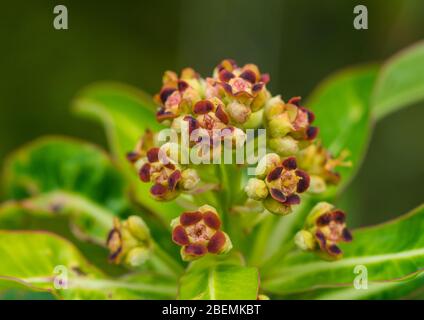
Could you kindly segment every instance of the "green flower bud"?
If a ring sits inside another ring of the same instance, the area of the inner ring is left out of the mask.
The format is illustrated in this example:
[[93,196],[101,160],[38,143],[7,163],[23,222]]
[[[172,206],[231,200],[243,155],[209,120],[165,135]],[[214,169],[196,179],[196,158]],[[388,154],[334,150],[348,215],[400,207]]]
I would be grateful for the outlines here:
[[269,139],[269,147],[277,153],[282,156],[288,156],[296,154],[299,150],[299,142],[290,136],[284,136],[286,137],[278,138],[273,138]]
[[125,264],[131,267],[135,267],[139,266],[143,264],[150,258],[151,254],[151,250],[147,249],[149,248],[136,247],[136,248],[130,250],[126,256],[125,260]]
[[251,114],[251,109],[247,106],[244,104],[240,103],[237,101],[232,101],[226,108],[228,113],[233,121],[239,124],[242,124],[246,122],[249,118]]
[[123,263],[129,266],[134,267],[141,265],[150,257],[152,249],[152,241],[148,227],[140,217],[136,216],[130,216],[127,220],[120,222],[118,218],[114,219],[114,228],[109,232],[107,240],[107,245],[110,251],[109,260],[114,263],[119,264]]
[[308,231],[304,230],[300,230],[295,236],[295,244],[302,250],[306,251],[310,251],[314,250],[316,246],[316,242],[314,237],[312,233]]
[[182,174],[181,179],[179,183],[179,184],[182,190],[187,191],[193,190],[198,184],[200,181],[200,179],[198,175],[196,170],[192,169],[186,169],[182,171]]
[[250,179],[249,179],[247,184],[245,188],[245,191],[250,199],[259,200],[265,199],[268,195],[268,189],[266,183],[262,180],[256,178],[252,178]]
[[283,114],[276,115],[271,119],[269,120],[268,125],[268,130],[271,137],[282,137],[286,136],[289,132],[293,130],[293,127],[289,119],[289,117],[287,113],[283,113]]
[[300,249],[312,251],[317,251],[321,257],[331,260],[342,258],[343,253],[338,244],[341,242],[349,242],[352,240],[352,236],[345,223],[346,217],[345,213],[326,202],[320,202],[312,209],[306,220],[303,230],[299,231],[294,240]]

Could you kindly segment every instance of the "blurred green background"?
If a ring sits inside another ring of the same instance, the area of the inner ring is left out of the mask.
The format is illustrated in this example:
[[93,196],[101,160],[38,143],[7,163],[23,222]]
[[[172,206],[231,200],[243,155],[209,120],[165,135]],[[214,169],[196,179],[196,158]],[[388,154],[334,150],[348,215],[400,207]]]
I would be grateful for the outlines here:
[[[296,95],[307,96],[319,81],[336,70],[354,64],[383,61],[400,49],[424,38],[424,0],[327,1],[285,0],[253,1],[240,0],[122,1],[38,1],[2,2],[0,14],[1,51],[0,56],[1,77],[0,86],[0,164],[4,161],[5,155],[22,144],[44,134],[62,134],[76,136],[106,146],[104,134],[101,127],[71,115],[69,106],[74,95],[85,85],[101,80],[120,81],[134,85],[152,94],[160,89],[162,73],[168,69],[177,70],[190,65],[203,74],[209,73],[221,59],[231,57],[242,63],[252,62],[258,64],[263,71],[271,74],[270,88],[273,94],[281,93],[284,98]],[[373,224],[406,212],[421,203],[424,198],[424,147],[422,125],[424,118],[424,103],[387,117],[375,127],[369,150],[360,172],[338,203],[342,208],[349,209],[353,225]],[[369,29],[358,31],[353,28],[353,7],[358,4],[366,4],[369,12]],[[54,30],[52,23],[54,18],[53,7],[59,4],[67,5],[69,13],[69,30]]]

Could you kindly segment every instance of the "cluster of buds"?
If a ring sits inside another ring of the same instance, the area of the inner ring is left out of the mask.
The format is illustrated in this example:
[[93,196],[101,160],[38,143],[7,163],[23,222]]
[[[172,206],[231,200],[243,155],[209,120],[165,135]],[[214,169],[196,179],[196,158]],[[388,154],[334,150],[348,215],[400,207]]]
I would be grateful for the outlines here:
[[350,161],[345,161],[348,152],[342,152],[339,157],[335,158],[330,154],[330,152],[323,147],[320,142],[311,145],[302,150],[297,154],[297,158],[299,167],[308,172],[311,177],[311,186],[309,191],[315,193],[321,193],[325,191],[328,185],[337,185],[340,179],[340,174],[334,170],[337,167],[347,167],[351,165]]
[[191,212],[185,212],[179,217],[173,220],[171,224],[172,228],[172,238],[175,243],[181,246],[181,256],[184,261],[189,261],[194,260],[208,254],[221,254],[226,253],[231,250],[232,244],[227,234],[221,230],[221,220],[215,208],[205,205],[200,207],[197,211]]
[[149,193],[156,199],[162,201],[167,201],[175,198],[182,192],[188,192],[193,190],[198,184],[200,180],[198,176],[197,171],[191,168],[184,168],[178,164],[178,159],[174,159],[170,156],[173,154],[172,147],[178,148],[178,145],[168,143],[159,148],[160,147],[154,147],[148,150],[145,158],[140,159],[137,164],[139,167],[139,176],[141,181],[153,183]]
[[180,77],[178,77],[176,73],[169,71],[165,72],[162,81],[163,81],[163,85],[159,93],[154,98],[155,102],[160,106],[157,112],[156,117],[159,122],[169,122],[180,115],[190,113],[195,103],[202,99],[205,85],[205,80],[201,78],[192,68],[186,68],[182,70]]
[[107,246],[110,252],[109,259],[112,263],[119,264],[124,264],[131,267],[135,267],[141,265],[150,257],[153,247],[149,229],[141,218],[137,216],[130,216],[128,219],[122,222],[117,218],[114,219],[114,227],[109,233],[107,239]]
[[308,189],[310,182],[309,176],[305,171],[298,169],[295,157],[288,157],[283,159],[278,155],[274,153],[269,153],[259,161],[255,174],[256,178],[250,178],[245,188],[248,197],[255,200],[262,201],[263,206],[272,213],[279,215],[285,215],[291,212],[291,207],[300,203],[300,198],[298,194],[304,192]]
[[231,122],[237,125],[248,125],[251,119],[261,119],[254,114],[262,109],[271,96],[265,86],[269,81],[269,74],[261,74],[257,66],[253,64],[247,64],[242,67],[238,67],[235,61],[228,59],[223,61],[214,69],[213,78],[206,78],[207,86],[206,91],[207,95],[220,98],[224,103],[226,112],[229,114]]
[[318,128],[311,125],[315,118],[313,113],[306,108],[300,105],[300,97],[291,98],[286,104],[278,95],[268,101],[264,110],[264,120],[269,140],[269,147],[281,156],[295,155],[300,150],[309,145],[314,138],[318,135]]
[[[184,132],[188,134],[190,142],[190,146],[194,147],[202,145],[208,145],[209,149],[220,150],[221,142],[228,138],[231,143],[231,146],[239,145],[244,143],[246,138],[244,131],[230,124],[230,119],[228,114],[225,110],[223,102],[218,97],[212,97],[214,98],[199,100],[194,104],[192,114],[181,116],[173,120],[172,127],[179,133]],[[203,143],[206,138],[207,144]],[[200,140],[203,142],[199,144]]]
[[295,242],[300,249],[308,251],[318,251],[323,258],[332,259],[338,259],[342,257],[343,253],[338,244],[341,242],[350,242],[352,239],[352,235],[346,226],[346,217],[345,213],[337,209],[332,205],[325,202],[321,202],[314,207],[307,218],[304,228],[297,233],[295,237]]

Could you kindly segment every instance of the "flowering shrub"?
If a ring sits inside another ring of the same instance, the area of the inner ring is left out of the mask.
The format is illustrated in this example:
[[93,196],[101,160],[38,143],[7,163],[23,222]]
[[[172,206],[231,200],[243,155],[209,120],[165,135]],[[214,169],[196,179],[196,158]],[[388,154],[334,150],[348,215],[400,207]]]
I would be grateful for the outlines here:
[[[424,249],[424,206],[419,207],[403,217],[382,225],[351,231],[347,226],[353,210],[338,207],[336,196],[345,190],[359,166],[366,149],[370,124],[382,118],[386,114],[423,98],[421,91],[414,89],[424,85],[424,78],[416,74],[416,66],[424,67],[424,47],[421,43],[383,65],[349,69],[331,77],[306,100],[274,94],[267,88],[271,78],[253,64],[239,65],[231,59],[222,60],[212,71],[210,77],[203,77],[191,68],[183,69],[179,75],[170,71],[165,72],[161,87],[153,99],[133,88],[116,84],[96,84],[82,91],[74,101],[74,111],[98,120],[105,126],[111,150],[111,157],[95,146],[79,141],[57,137],[42,138],[20,149],[7,159],[3,177],[6,200],[0,207],[0,295],[13,296],[101,299],[184,299],[397,298],[411,293],[423,285]],[[365,287],[357,288],[356,266],[366,267]]]

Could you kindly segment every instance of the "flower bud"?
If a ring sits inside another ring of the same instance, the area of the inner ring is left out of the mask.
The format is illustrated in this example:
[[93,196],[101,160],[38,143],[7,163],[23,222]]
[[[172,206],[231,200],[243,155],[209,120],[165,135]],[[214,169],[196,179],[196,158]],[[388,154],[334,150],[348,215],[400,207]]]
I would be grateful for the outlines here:
[[291,99],[286,103],[278,96],[277,97],[270,99],[265,106],[264,116],[265,126],[267,129],[268,138],[270,139],[270,148],[277,152],[279,155],[284,156],[293,155],[297,153],[299,149],[307,146],[316,136],[319,129],[310,125],[314,120],[314,116],[312,112],[300,105],[300,97],[295,97]]
[[196,170],[192,169],[187,169],[182,171],[181,181],[179,182],[179,186],[180,184],[182,190],[187,191],[193,190],[198,184],[200,181],[200,179],[198,175]]
[[300,249],[310,251],[315,251],[319,250],[321,257],[328,259],[337,259],[341,258],[343,254],[338,245],[341,242],[349,242],[352,240],[352,236],[345,223],[346,217],[345,213],[340,210],[334,208],[334,206],[325,202],[320,202],[311,211],[306,220],[304,229],[298,232],[295,238],[296,243]]
[[239,124],[243,124],[244,123],[249,119],[251,112],[250,108],[247,106],[243,104],[236,101],[232,101],[227,107],[228,112],[230,116],[233,121]]
[[245,188],[245,192],[246,192],[248,197],[255,200],[260,200],[265,199],[268,195],[268,189],[265,182],[262,180],[256,178],[252,178],[250,179],[249,179],[247,184]]
[[174,143],[168,143],[159,148],[152,148],[147,152],[147,156],[139,171],[139,177],[144,182],[152,182],[153,184],[150,190],[150,194],[156,199],[162,201],[166,201],[174,199],[179,195],[181,191],[188,191],[195,187],[199,181],[196,171],[193,169],[183,169],[174,158],[178,158],[179,151],[178,144]]
[[122,263],[132,267],[138,266],[142,264],[150,257],[152,249],[152,241],[149,229],[141,218],[137,216],[130,216],[129,218],[121,223],[118,218],[114,219],[114,228],[109,232],[107,240],[107,245],[110,251],[109,260],[114,263],[118,264]]
[[287,156],[295,154],[299,151],[299,141],[296,140],[290,136],[285,136],[281,138],[273,138],[269,139],[269,147],[277,153],[282,156]]
[[302,250],[307,251],[311,251],[315,249],[316,243],[313,234],[306,230],[301,230],[296,234],[295,239],[295,244]]
[[205,205],[193,212],[184,212],[180,217],[175,219],[171,222],[172,232],[172,240],[177,244],[181,246],[181,256],[184,261],[189,261],[197,259],[207,254],[224,254],[231,250],[232,246],[230,239],[226,233],[221,230],[221,221],[215,208]]
[[166,72],[163,78],[163,85],[161,90],[154,98],[155,102],[160,106],[157,112],[156,117],[159,122],[163,122],[167,120],[171,120],[185,113],[189,112],[193,105],[200,100],[205,86],[205,82],[192,68],[186,68],[181,72],[181,76],[179,78],[174,72],[168,71]]

